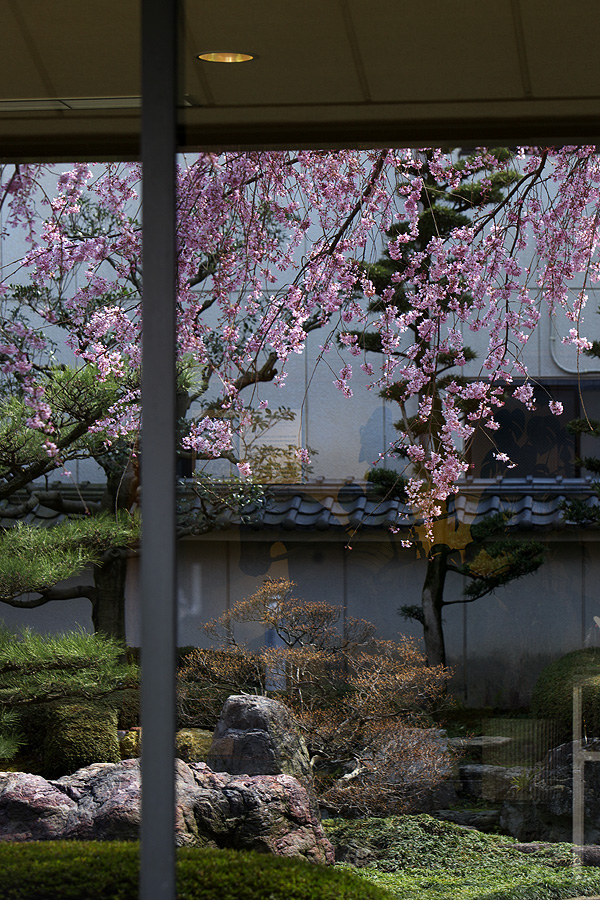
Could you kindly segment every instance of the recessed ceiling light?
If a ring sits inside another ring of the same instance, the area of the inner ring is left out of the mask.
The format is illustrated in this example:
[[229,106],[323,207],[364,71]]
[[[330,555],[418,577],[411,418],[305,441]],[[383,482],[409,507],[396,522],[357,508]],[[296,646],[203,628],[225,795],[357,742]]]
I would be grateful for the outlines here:
[[198,59],[209,62],[226,63],[237,63],[250,61],[256,58],[255,56],[246,53],[230,51],[211,51],[198,54]]

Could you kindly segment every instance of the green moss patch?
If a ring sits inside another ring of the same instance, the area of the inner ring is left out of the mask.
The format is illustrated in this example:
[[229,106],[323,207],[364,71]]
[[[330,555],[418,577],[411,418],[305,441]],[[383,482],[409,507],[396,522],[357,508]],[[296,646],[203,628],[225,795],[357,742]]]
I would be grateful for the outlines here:
[[558,844],[526,854],[516,849],[512,838],[486,834],[437,820],[427,815],[349,821],[328,819],[324,824],[326,832],[336,849],[336,857],[342,859],[362,857],[363,867],[357,870],[369,883],[385,887],[401,900],[506,900],[554,900],[600,894],[600,870],[573,865],[573,856],[570,844]]

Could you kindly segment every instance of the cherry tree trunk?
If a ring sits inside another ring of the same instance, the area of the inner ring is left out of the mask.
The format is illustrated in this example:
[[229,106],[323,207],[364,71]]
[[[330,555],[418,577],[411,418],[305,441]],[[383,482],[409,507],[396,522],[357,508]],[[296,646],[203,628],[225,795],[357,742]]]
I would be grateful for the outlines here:
[[127,558],[125,554],[117,552],[110,555],[101,566],[94,566],[94,578],[96,593],[96,597],[92,607],[92,619],[95,632],[100,632],[110,636],[124,643],[126,642],[125,627],[125,585],[127,569]]
[[422,601],[424,640],[428,665],[446,665],[445,645],[442,619],[443,597],[444,587],[447,569],[446,553],[442,552],[428,558],[426,574],[422,592]]

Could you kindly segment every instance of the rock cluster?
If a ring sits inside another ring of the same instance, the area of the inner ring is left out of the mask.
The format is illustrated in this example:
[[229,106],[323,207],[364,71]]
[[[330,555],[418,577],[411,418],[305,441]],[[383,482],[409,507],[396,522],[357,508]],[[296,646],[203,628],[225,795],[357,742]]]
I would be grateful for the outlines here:
[[[434,812],[441,818],[484,831],[508,834],[523,842],[571,842],[573,838],[573,744],[568,742],[549,751],[540,767],[505,767],[497,765],[471,764],[459,765],[460,799],[464,801],[476,801],[474,808],[439,809]],[[600,845],[600,763],[592,761],[585,764],[584,819],[586,845]],[[487,801],[490,808],[481,808],[481,801]]]
[[[499,824],[502,830],[524,841],[538,840],[561,841],[571,841],[573,837],[573,743],[567,742],[549,751],[540,770],[532,773],[531,781],[521,791],[514,791],[505,798],[501,811]],[[600,844],[600,765],[596,762],[585,763],[584,818],[585,842],[593,845]],[[598,750],[597,746],[590,745],[589,749]]]
[[[186,764],[176,760],[176,841],[178,845],[226,847],[257,850],[287,856],[303,857],[315,862],[333,863],[333,850],[312,810],[307,790],[295,779],[285,774],[244,776],[213,772],[205,763]],[[116,763],[98,763],[53,781],[25,773],[0,772],[0,840],[17,841],[69,839],[90,840],[128,840],[138,837],[140,817],[140,781],[139,760],[132,759]]]

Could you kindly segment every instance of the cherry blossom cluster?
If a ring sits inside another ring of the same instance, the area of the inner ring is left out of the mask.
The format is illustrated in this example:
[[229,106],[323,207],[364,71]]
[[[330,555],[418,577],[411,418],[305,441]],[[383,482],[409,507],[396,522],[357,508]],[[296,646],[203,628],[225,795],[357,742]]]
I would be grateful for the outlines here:
[[[304,350],[307,333],[319,327],[328,329],[322,353],[330,349],[336,331],[351,356],[362,354],[356,334],[371,329],[379,334],[383,351],[378,363],[362,362],[373,389],[402,384],[402,402],[413,405],[423,426],[432,420],[433,385],[449,354],[459,368],[466,365],[465,349],[470,333],[485,333],[488,345],[475,378],[450,380],[442,392],[434,440],[398,438],[413,468],[408,497],[429,523],[467,470],[463,449],[477,426],[493,432],[504,389],[517,377],[525,382],[511,390],[530,409],[536,401],[522,353],[545,308],[552,315],[562,308],[572,326],[563,339],[582,353],[590,345],[581,329],[588,287],[599,279],[600,164],[593,146],[558,149],[523,149],[504,162],[483,149],[466,163],[453,153],[404,150],[207,153],[181,160],[178,170],[177,281],[178,351],[211,387],[211,413],[192,418],[182,445],[212,459],[232,453],[235,415],[214,413],[217,409],[240,411],[242,389],[274,379],[283,386],[289,357]],[[138,398],[126,377],[140,366],[142,278],[141,172],[138,164],[75,165],[58,173],[39,165],[0,168],[0,205],[6,230],[24,228],[31,248],[20,261],[3,272],[3,304],[15,303],[11,281],[33,285],[29,316],[13,312],[4,318],[0,336],[0,370],[25,384],[31,427],[44,431],[51,452],[52,410],[35,383],[34,355],[52,351],[46,337],[48,327],[63,329],[65,345],[103,379],[123,380],[123,394],[100,426],[109,438],[138,428]],[[457,228],[446,238],[434,236],[424,251],[412,254],[378,304],[368,307],[376,291],[361,264],[378,258],[388,228],[401,224],[387,248],[392,259],[404,259],[407,244],[415,237],[425,196],[425,176],[462,190],[483,166],[490,172],[511,165],[520,175],[501,202],[474,211],[468,225]],[[345,362],[334,381],[343,396],[352,396],[353,367]],[[410,311],[401,314],[393,302],[394,288],[401,283],[410,299]],[[240,473],[250,478],[249,464],[240,460]],[[551,412],[561,414],[560,403],[550,402]]]

